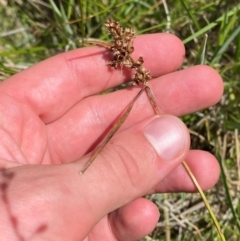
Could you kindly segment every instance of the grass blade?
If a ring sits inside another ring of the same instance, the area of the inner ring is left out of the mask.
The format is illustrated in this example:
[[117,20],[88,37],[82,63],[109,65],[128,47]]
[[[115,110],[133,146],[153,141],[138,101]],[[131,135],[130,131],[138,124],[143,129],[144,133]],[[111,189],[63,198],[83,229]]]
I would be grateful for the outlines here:
[[240,35],[240,26],[238,26],[232,33],[225,42],[222,46],[222,47],[218,49],[218,50],[213,57],[211,61],[212,66],[218,59],[227,49],[228,47],[237,36]]
[[200,47],[200,50],[199,50],[195,60],[194,65],[200,64],[204,64],[205,60],[206,47],[207,43],[208,36],[209,35],[205,34],[204,38]]
[[194,39],[195,38],[196,38],[200,36],[216,26],[222,22],[226,15],[228,17],[233,15],[234,13],[235,15],[235,12],[239,11],[240,4],[239,4],[231,10],[228,11],[227,14],[224,14],[213,22],[209,24],[203,28],[198,31],[194,34],[183,40],[184,45],[185,44]]
[[[231,196],[227,181],[227,179],[225,171],[224,164],[223,163],[225,158],[224,157],[225,155],[221,153],[220,149],[223,149],[222,153],[223,151],[225,154],[225,148],[222,148],[219,139],[218,142],[216,146],[217,147],[217,151],[216,154],[219,160],[220,160],[219,164],[220,164],[221,171],[221,175],[222,179],[225,189],[225,191],[228,203],[229,206],[233,216],[233,218],[240,233],[240,222],[238,218],[237,217],[236,212],[234,208],[233,202]],[[224,141],[225,142],[224,146],[226,146],[226,142],[227,138],[226,138],[227,136],[225,134]]]

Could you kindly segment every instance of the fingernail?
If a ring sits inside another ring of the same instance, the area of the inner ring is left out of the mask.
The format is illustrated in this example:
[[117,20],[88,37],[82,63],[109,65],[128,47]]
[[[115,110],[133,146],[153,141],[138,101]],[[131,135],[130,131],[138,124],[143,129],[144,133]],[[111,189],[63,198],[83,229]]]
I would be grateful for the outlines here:
[[169,116],[161,116],[153,119],[144,129],[144,134],[150,143],[162,159],[168,161],[173,160],[182,154],[185,149],[187,142],[186,130],[184,124],[180,120],[175,117]]

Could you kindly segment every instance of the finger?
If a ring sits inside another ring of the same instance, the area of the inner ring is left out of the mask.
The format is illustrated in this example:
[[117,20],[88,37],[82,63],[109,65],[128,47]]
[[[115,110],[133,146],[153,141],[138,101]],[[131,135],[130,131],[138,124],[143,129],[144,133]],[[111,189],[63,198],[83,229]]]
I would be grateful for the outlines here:
[[[203,190],[207,190],[214,186],[217,182],[220,174],[220,168],[218,162],[215,157],[211,154],[207,152],[198,150],[191,150],[186,157],[186,162]],[[172,172],[154,188],[154,192],[196,192],[197,190],[194,184],[189,175],[185,169],[183,165],[180,165]]]
[[[84,48],[61,54],[46,60],[10,78],[0,86],[0,91],[16,98],[28,105],[47,123],[51,122],[59,117],[80,100],[87,96],[95,94],[101,91],[120,84],[129,79],[131,71],[124,69],[124,71],[110,69],[106,62],[111,58],[106,57],[107,50],[99,47],[93,47],[91,48]],[[135,52],[133,57],[143,56],[146,68],[148,68],[153,76],[158,76],[176,70],[182,63],[184,56],[184,48],[179,39],[172,35],[168,34],[156,34],[152,35],[145,35],[137,37],[134,41]]]
[[159,212],[157,207],[150,201],[144,198],[139,198],[128,204],[111,213],[109,217],[111,228],[116,237],[116,240],[121,241],[132,241],[139,240],[147,235],[152,232],[154,228],[155,228],[159,218]]
[[159,212],[157,207],[150,201],[143,198],[139,198],[112,212],[108,215],[103,217],[92,229],[90,233],[84,241],[92,240],[119,241],[132,241],[139,240],[144,237],[152,231],[155,227],[157,223],[159,216]]
[[[138,92],[139,88],[119,91],[99,97],[95,96],[84,100],[80,103],[76,105],[60,119],[48,125],[49,141],[53,160],[57,158],[56,162],[69,162],[77,159],[91,150],[103,137],[122,112],[135,96]],[[182,115],[197,111],[204,108],[214,105],[221,98],[223,90],[223,83],[221,78],[215,70],[206,66],[196,66],[191,68],[169,74],[152,81],[151,85],[154,95],[162,113],[168,113],[174,115]],[[129,116],[120,131],[131,126],[144,119],[154,115],[152,108],[146,95],[144,93],[136,102]]]
[[[105,208],[105,212],[108,213],[134,200],[138,197],[142,196],[149,192],[151,186],[155,186],[154,183],[158,183],[180,164],[182,159],[184,158],[188,150],[189,144],[189,136],[186,127],[176,117],[168,116],[161,116],[148,119],[127,130],[116,135],[85,173],[81,175],[84,183],[83,190],[89,203],[92,203],[96,198],[96,191],[101,193],[101,198],[93,208],[100,214]],[[99,184],[97,183],[93,186],[89,187],[88,183],[92,183],[98,178],[102,180]],[[89,158],[85,157],[82,161],[76,164],[82,165]],[[91,193],[86,192],[90,189]],[[109,202],[105,203],[108,198]]]

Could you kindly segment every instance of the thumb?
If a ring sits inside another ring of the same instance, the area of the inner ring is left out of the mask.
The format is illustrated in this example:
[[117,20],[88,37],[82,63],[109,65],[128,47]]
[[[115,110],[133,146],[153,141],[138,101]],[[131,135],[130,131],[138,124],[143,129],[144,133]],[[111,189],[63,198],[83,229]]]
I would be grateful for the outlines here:
[[16,240],[16,236],[27,236],[31,233],[36,236],[36,240],[82,240],[103,217],[114,210],[148,193],[167,175],[180,164],[187,154],[189,147],[189,136],[187,128],[178,118],[172,116],[164,115],[150,118],[139,123],[124,131],[117,133],[99,155],[94,162],[84,174],[79,175],[80,171],[91,155],[85,156],[78,162],[61,165],[25,165],[0,172],[0,180],[2,196],[2,202],[0,206],[0,221],[1,225],[0,234],[4,233],[5,240]]
[[[94,217],[100,219],[108,213],[128,203],[137,198],[147,194],[158,183],[165,177],[183,161],[189,149],[190,140],[188,131],[185,125],[176,117],[167,115],[163,115],[147,119],[128,129],[116,134],[112,139],[97,157],[93,164],[88,168],[86,172],[79,177],[78,185],[81,185],[81,196],[83,196],[90,207]],[[91,155],[90,154],[77,163],[79,172]]]

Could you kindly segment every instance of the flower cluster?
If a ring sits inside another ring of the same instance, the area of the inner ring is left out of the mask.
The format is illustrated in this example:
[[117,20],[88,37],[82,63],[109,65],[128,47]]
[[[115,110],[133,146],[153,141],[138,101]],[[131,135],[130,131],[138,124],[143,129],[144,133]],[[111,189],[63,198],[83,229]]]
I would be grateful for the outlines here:
[[133,29],[127,28],[124,29],[119,23],[111,19],[109,19],[106,23],[105,25],[108,29],[113,38],[113,39],[109,45],[108,48],[113,54],[113,60],[109,62],[110,66],[116,68],[119,66],[122,68],[124,66],[131,69],[135,69],[136,73],[132,76],[132,79],[136,85],[142,84],[146,85],[148,82],[148,80],[152,79],[152,78],[148,70],[144,68],[143,63],[144,62],[142,57],[141,57],[136,61],[135,62],[131,55],[132,54],[134,50],[133,44],[133,40],[135,37],[135,33]]

